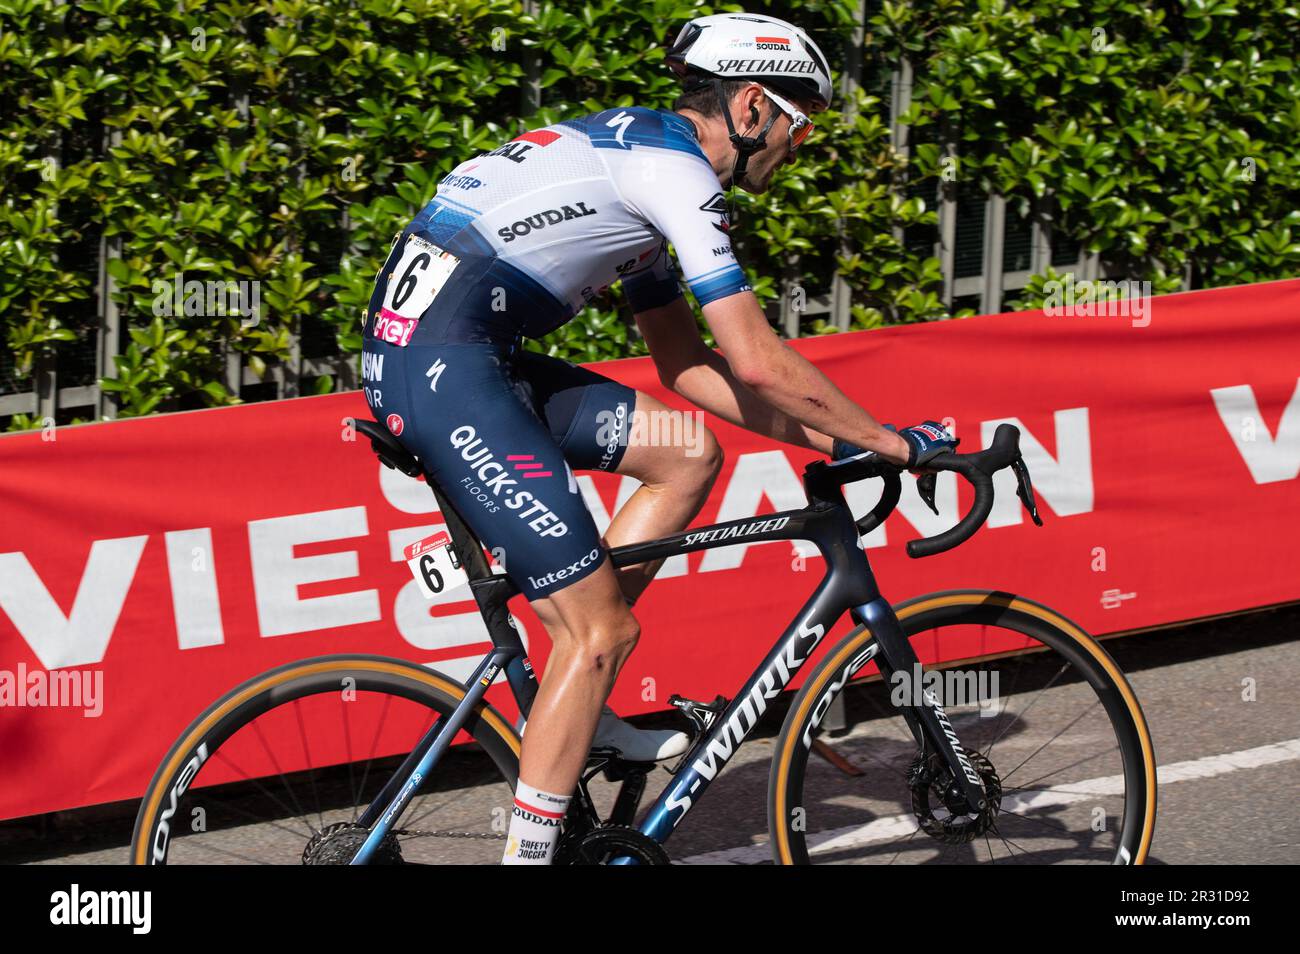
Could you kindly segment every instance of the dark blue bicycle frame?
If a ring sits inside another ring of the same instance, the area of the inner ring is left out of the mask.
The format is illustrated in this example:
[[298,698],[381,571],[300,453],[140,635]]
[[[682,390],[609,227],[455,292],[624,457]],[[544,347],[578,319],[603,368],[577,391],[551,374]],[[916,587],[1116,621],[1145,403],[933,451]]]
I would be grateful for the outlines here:
[[[614,566],[624,567],[678,554],[732,545],[779,540],[811,540],[826,561],[826,575],[750,679],[693,745],[676,776],[650,808],[639,830],[659,844],[667,839],[756,726],[772,700],[780,694],[846,610],[858,624],[869,626],[881,649],[875,659],[884,677],[897,670],[908,671],[918,662],[889,602],[882,597],[859,539],[867,521],[855,522],[842,493],[842,486],[865,477],[852,459],[835,463],[813,462],[803,474],[808,507],[698,528],[658,540],[618,547],[609,552]],[[518,591],[504,576],[492,574],[477,542],[441,493],[434,489],[458,553],[469,574],[471,589],[482,611],[494,645],[466,683],[468,693],[448,719],[436,721],[357,822],[371,832],[351,863],[366,864],[502,669],[526,718],[537,692],[537,682],[505,605]],[[919,744],[929,743],[944,756],[972,806],[983,804],[979,782],[963,776],[960,766],[964,754],[945,734],[934,706],[917,706],[902,711]],[[897,482],[887,492],[874,513],[885,514],[897,502]]]

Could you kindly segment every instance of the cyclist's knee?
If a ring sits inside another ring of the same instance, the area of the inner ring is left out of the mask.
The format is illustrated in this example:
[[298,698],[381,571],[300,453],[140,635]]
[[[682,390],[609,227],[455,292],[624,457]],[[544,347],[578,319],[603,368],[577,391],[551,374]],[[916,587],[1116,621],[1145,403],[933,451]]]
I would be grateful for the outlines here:
[[578,628],[571,628],[569,634],[576,654],[583,667],[595,672],[612,672],[617,670],[632,652],[639,640],[640,625],[625,605],[620,613],[613,614],[603,619],[595,619]]
[[723,451],[713,432],[706,427],[700,426],[697,439],[687,447],[686,454],[681,463],[675,468],[670,485],[698,497],[705,496],[712,488],[721,470],[724,459]]
[[692,458],[687,458],[694,461],[695,468],[708,488],[712,486],[721,470],[724,460],[724,453],[721,445],[711,430],[706,427],[700,427],[701,438],[697,446],[698,454]]

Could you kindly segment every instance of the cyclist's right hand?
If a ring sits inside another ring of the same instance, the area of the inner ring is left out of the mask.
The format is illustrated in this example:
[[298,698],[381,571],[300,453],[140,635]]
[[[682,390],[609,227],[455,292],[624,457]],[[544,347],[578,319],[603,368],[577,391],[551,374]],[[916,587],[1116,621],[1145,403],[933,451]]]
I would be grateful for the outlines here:
[[953,437],[941,423],[932,420],[905,428],[900,435],[909,445],[909,456],[906,465],[909,470],[920,470],[931,460],[942,454],[954,451],[961,440]]
[[[938,455],[955,449],[960,440],[951,436],[940,423],[932,421],[926,421],[921,424],[906,428],[900,433],[893,424],[881,425],[888,430],[900,436],[896,452],[869,452],[900,469],[906,468],[914,473],[925,473],[924,465]],[[833,438],[832,460],[836,461],[866,453],[864,449],[853,443]]]

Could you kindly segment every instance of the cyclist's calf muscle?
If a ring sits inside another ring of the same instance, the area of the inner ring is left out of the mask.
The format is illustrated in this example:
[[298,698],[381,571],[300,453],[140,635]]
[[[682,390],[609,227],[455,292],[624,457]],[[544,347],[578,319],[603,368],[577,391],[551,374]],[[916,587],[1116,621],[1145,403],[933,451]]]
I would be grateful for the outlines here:
[[525,731],[519,776],[540,789],[561,794],[572,792],[587,758],[601,710],[621,668],[635,646],[641,630],[624,601],[611,565],[605,562],[596,572],[532,604],[552,639],[552,647]]

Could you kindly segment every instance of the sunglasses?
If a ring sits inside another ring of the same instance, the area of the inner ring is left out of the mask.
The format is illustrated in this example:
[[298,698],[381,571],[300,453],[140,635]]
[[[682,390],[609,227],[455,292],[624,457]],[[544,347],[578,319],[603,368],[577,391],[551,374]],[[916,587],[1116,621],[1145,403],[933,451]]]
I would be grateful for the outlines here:
[[764,92],[790,120],[789,134],[790,151],[794,153],[811,132],[814,125],[808,116],[799,110],[795,106],[766,87],[762,87]]

